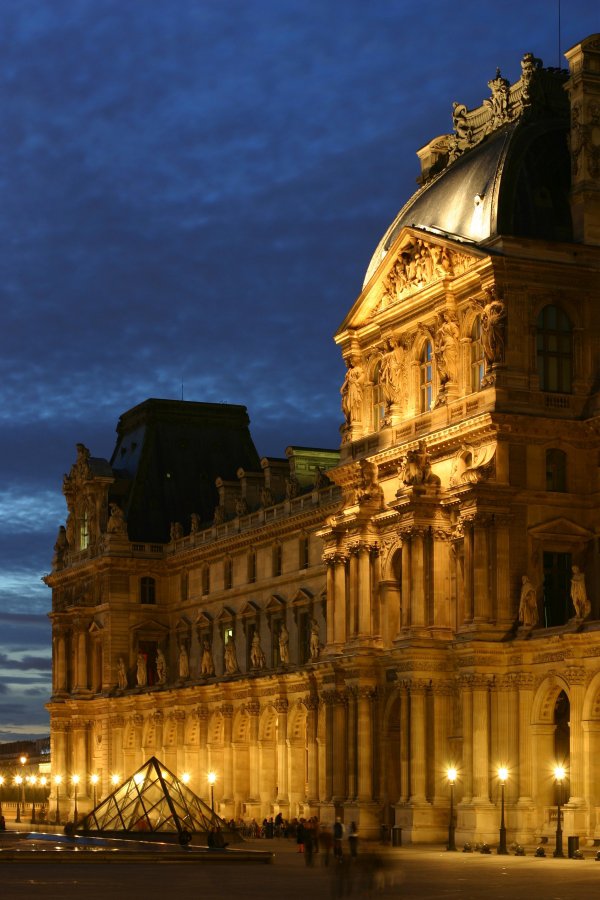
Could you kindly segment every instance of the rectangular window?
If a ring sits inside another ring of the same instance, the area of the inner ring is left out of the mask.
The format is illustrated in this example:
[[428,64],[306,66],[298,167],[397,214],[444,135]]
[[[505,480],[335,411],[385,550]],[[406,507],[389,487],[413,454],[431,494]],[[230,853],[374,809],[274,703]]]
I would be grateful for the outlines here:
[[210,592],[210,567],[207,565],[203,567],[201,575],[201,589],[203,595],[208,595]]
[[309,567],[309,536],[301,536],[299,540],[299,569],[305,569]]
[[256,552],[251,550],[248,556],[248,566],[247,579],[248,583],[256,583]]
[[272,554],[272,562],[273,576],[276,577],[282,574],[282,544],[277,544],[273,547]]
[[233,564],[231,559],[226,559],[224,562],[224,589],[231,589],[233,581]]
[[570,553],[544,552],[543,557],[544,574],[543,591],[544,615],[544,626],[548,628],[566,624],[572,613],[570,609],[570,586],[572,561]]

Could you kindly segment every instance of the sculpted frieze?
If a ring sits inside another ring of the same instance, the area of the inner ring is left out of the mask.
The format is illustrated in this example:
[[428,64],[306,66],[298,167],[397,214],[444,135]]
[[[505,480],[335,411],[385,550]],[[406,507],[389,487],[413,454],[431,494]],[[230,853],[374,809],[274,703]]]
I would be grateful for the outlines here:
[[476,261],[473,257],[460,251],[457,251],[414,237],[402,247],[383,284],[384,291],[377,312],[383,310],[429,285],[448,277],[460,275]]

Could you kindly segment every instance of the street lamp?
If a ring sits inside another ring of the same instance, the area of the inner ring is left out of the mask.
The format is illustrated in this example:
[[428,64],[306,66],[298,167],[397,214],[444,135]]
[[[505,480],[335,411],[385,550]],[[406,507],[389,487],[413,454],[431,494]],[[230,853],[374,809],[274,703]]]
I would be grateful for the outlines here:
[[21,811],[20,806],[21,790],[21,786],[23,782],[23,778],[21,775],[17,775],[14,780],[17,787],[17,808],[15,822],[20,824],[21,820]]
[[54,776],[54,782],[56,786],[56,816],[55,821],[58,826],[60,823],[59,794],[60,786],[62,782],[62,775],[58,774]]
[[210,785],[211,791],[211,809],[214,815],[214,785],[216,781],[217,777],[215,773],[211,771],[208,774],[207,778]]
[[3,813],[2,808],[2,789],[5,781],[4,776],[0,775],[0,817],[1,817]]
[[81,777],[77,774],[73,774],[71,779],[74,787],[74,822],[75,826],[77,825],[78,815],[77,799],[78,785]]
[[555,858],[564,858],[561,819],[562,791],[563,780],[565,776],[565,771],[564,767],[559,765],[554,768],[554,776],[558,786],[557,817],[556,838],[556,842],[554,854],[553,854]]
[[90,776],[90,780],[92,785],[93,791],[93,807],[95,808],[97,804],[97,785],[99,781],[99,775],[94,773]]
[[31,824],[36,824],[35,799],[35,788],[37,783],[37,779],[35,775],[30,775],[29,782],[31,789],[32,802],[31,807]]
[[[21,802],[21,807],[24,816],[25,808],[25,790],[24,777],[22,774],[15,779],[16,783],[20,786]],[[22,754],[19,759],[22,767],[22,771],[24,772],[24,768],[28,760],[28,755]],[[19,822],[21,821],[19,808],[19,804],[17,802],[17,816],[16,821]]]
[[183,772],[181,778],[182,782],[186,785],[188,785],[191,775],[187,772]]
[[508,771],[506,767],[499,767],[497,772],[501,787],[501,810],[500,833],[499,835],[500,839],[497,853],[501,855],[506,855],[508,854],[506,839],[505,814],[505,785],[508,778]]
[[39,783],[42,789],[42,795],[43,799],[40,805],[40,809],[41,821],[47,821],[48,818],[47,813],[47,799],[46,795],[45,790],[47,783],[47,778],[42,775],[39,780]]
[[449,767],[446,773],[450,789],[450,810],[448,830],[448,842],[447,851],[456,851],[454,812],[454,787],[457,776],[457,770],[453,767]]

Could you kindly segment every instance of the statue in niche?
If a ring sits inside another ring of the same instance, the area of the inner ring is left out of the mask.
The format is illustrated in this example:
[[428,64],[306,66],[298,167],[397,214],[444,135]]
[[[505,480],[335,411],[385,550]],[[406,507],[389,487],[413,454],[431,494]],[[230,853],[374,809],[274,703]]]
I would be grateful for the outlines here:
[[184,535],[183,530],[183,526],[178,522],[172,522],[170,526],[170,540],[175,541],[181,539]]
[[167,666],[166,659],[163,652],[161,648],[158,648],[157,653],[156,663],[156,667],[157,677],[158,683],[162,685],[166,683],[167,677]]
[[455,314],[446,309],[438,318],[438,324],[434,340],[434,352],[438,375],[443,387],[448,381],[456,382],[458,371],[458,344],[460,334]]
[[313,618],[311,626],[311,630],[309,646],[311,660],[315,661],[319,659],[320,651],[319,628],[317,621]]
[[200,673],[202,676],[209,677],[214,676],[215,670],[211,647],[211,645],[208,639],[204,637],[202,647],[202,655],[201,660]]
[[118,686],[120,690],[125,690],[128,686],[126,666],[122,656],[118,658],[117,667],[117,678]]
[[236,674],[239,670],[235,645],[233,638],[231,636],[225,645],[225,670],[226,674]]
[[147,672],[147,666],[146,657],[140,651],[137,656],[136,671],[136,678],[138,687],[143,687],[147,686],[148,677]]
[[522,578],[522,585],[520,594],[519,615],[518,614],[519,623],[526,627],[533,627],[537,625],[539,620],[537,593],[536,589],[526,574]]
[[420,440],[417,449],[409,450],[398,468],[398,477],[402,484],[406,486],[433,485],[440,485],[440,478],[432,473],[430,458],[425,440]]
[[266,663],[265,655],[262,649],[258,630],[255,630],[252,637],[251,650],[250,656],[252,668],[263,669]]
[[124,514],[121,508],[118,504],[111,502],[109,505],[110,513],[106,529],[109,534],[127,535],[127,528]]
[[406,394],[406,366],[404,360],[404,349],[399,342],[391,338],[388,342],[388,350],[383,354],[379,376],[379,381],[382,387],[384,399],[387,407],[400,402],[404,402]]
[[54,553],[52,561],[52,568],[56,570],[62,568],[65,564],[65,558],[68,548],[67,535],[65,526],[60,526],[58,532],[56,541],[54,547]]
[[197,533],[200,529],[200,516],[196,513],[191,513],[190,518],[190,533],[193,534]]
[[353,423],[362,420],[363,387],[364,383],[364,372],[362,366],[352,358],[346,361],[348,367],[344,381],[340,391],[342,398],[341,404],[347,426]]
[[182,643],[179,649],[179,678],[183,680],[188,679],[190,674],[189,669],[189,658],[187,649],[186,645]]
[[69,513],[66,523],[66,537],[68,546],[74,548],[75,546],[75,520],[73,514]]
[[588,599],[585,583],[585,575],[580,570],[578,566],[574,565],[572,569],[571,587],[570,591],[571,601],[575,610],[576,617],[582,619],[587,617],[591,610],[591,605]]
[[486,363],[486,371],[494,365],[504,363],[505,343],[506,309],[503,301],[497,298],[493,290],[487,290],[486,299],[481,312],[481,341]]
[[289,662],[289,633],[284,621],[282,622],[279,631],[278,639],[279,647],[279,655],[281,664],[286,666]]

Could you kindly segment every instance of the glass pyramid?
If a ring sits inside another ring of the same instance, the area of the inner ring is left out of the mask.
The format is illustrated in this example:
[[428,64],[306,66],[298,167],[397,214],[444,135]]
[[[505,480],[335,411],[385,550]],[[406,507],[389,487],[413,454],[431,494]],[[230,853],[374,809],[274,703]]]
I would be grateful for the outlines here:
[[76,831],[123,832],[153,833],[160,832],[208,832],[212,827],[227,828],[226,823],[155,757],[151,757],[147,762],[79,822]]

